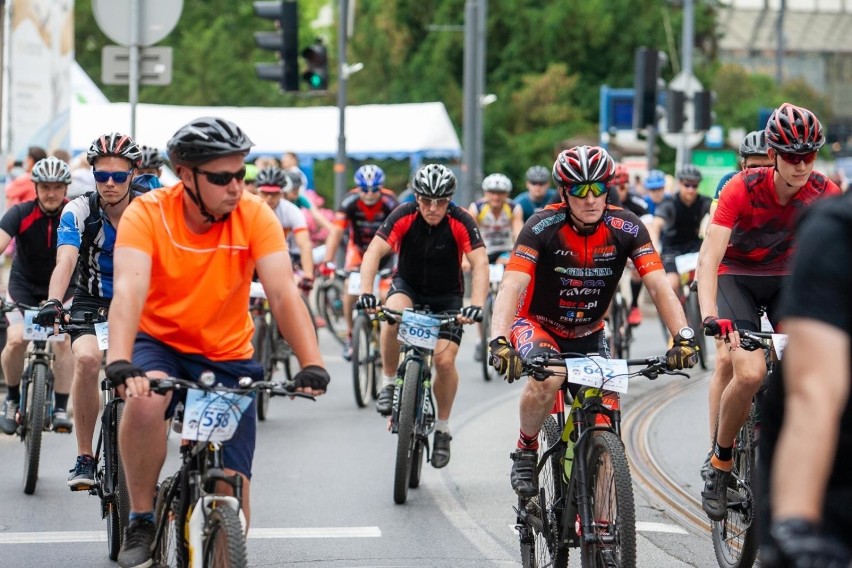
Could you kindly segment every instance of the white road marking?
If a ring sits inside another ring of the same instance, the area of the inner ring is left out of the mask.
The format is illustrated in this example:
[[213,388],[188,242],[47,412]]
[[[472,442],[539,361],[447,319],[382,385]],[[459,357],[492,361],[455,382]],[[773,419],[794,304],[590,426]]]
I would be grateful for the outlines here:
[[[661,523],[636,521],[636,530],[642,532],[651,532],[675,534],[690,534],[686,530],[676,525]],[[508,525],[513,534],[517,533],[516,525]]]
[[[382,536],[380,528],[373,526],[364,527],[264,528],[250,529],[248,539],[293,539],[316,538],[376,538]],[[6,533],[0,532],[0,544],[32,544],[106,542],[106,531],[46,531],[44,532],[14,532]]]

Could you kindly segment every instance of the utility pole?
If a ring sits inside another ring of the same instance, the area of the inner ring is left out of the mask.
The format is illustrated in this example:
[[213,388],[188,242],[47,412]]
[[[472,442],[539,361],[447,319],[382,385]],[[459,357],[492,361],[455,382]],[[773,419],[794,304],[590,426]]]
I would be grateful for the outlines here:
[[776,38],[777,42],[776,49],[776,85],[780,86],[782,82],[783,78],[784,43],[784,32],[783,27],[786,5],[786,0],[780,0],[780,4],[778,16],[776,23]]
[[347,99],[347,85],[349,72],[346,51],[347,47],[348,17],[349,0],[339,0],[338,34],[338,56],[339,60],[338,71],[338,90],[337,103],[339,114],[338,148],[334,166],[335,177],[334,190],[334,208],[339,205],[346,190],[347,182],[347,162],[345,128],[345,111]]
[[461,204],[469,204],[472,198],[476,172],[476,116],[479,103],[476,91],[477,82],[476,65],[476,40],[477,14],[479,6],[479,0],[466,0],[465,6],[464,35],[463,97],[463,153],[461,171],[462,176],[459,197]]
[[476,51],[476,61],[477,65],[476,76],[476,97],[477,101],[475,115],[476,124],[475,133],[475,145],[476,151],[471,188],[472,193],[469,200],[463,203],[472,202],[479,192],[479,185],[484,177],[484,108],[486,104],[484,99],[485,93],[487,17],[488,0],[480,0],[477,10]]
[[[693,78],[693,55],[694,33],[694,7],[693,0],[684,0],[681,53],[682,65],[682,72],[685,77],[689,78]],[[693,120],[687,120],[684,125],[684,130],[680,136],[677,151],[676,166],[679,167],[685,164],[691,163],[691,148],[687,139],[688,135],[692,133]],[[695,94],[694,90],[687,91],[687,96],[691,101]]]

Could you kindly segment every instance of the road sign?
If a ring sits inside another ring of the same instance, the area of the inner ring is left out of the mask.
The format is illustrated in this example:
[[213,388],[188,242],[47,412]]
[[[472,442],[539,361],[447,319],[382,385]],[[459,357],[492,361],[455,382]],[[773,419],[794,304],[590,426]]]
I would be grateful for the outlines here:
[[[117,44],[124,46],[131,46],[132,37],[131,22],[138,24],[138,46],[150,46],[162,40],[173,30],[181,15],[184,0],[92,0],[92,8],[95,19],[99,27],[107,37]],[[131,17],[131,10],[134,6],[138,12],[138,17]]]
[[[139,50],[139,81],[141,85],[156,85],[163,86],[171,84],[172,78],[172,47],[146,47]],[[105,46],[102,51],[102,83],[109,85],[128,85],[130,78],[130,51],[128,47],[114,46]]]
[[662,139],[669,147],[678,148],[682,136],[686,136],[686,144],[690,149],[700,145],[704,138],[704,132],[694,132],[693,125],[694,112],[692,100],[694,93],[701,91],[704,87],[693,74],[686,75],[682,70],[668,83],[668,89],[684,92],[685,96],[684,107],[684,133],[669,133],[665,116],[660,120],[659,132]]

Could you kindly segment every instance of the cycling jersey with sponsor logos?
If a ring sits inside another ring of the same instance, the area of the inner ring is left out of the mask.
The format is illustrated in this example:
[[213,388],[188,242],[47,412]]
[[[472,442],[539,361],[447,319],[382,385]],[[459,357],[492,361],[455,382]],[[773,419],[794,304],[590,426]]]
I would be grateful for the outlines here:
[[654,248],[647,229],[637,216],[631,212],[612,206],[608,206],[603,220],[593,232],[587,235],[580,235],[567,220],[567,207],[563,204],[549,206],[532,216],[522,230],[515,245],[507,270],[515,270],[531,275],[531,280],[522,297],[517,316],[534,320],[547,330],[562,338],[584,337],[603,328],[603,318],[629,257],[642,276],[652,271],[662,269],[661,260]]
[[512,249],[513,241],[512,227],[513,221],[513,215],[516,205],[512,200],[508,200],[502,204],[497,215],[484,198],[476,201],[472,204],[471,213],[476,219],[488,253],[507,252]]
[[398,255],[397,274],[424,296],[444,296],[462,294],[464,289],[461,265],[462,255],[484,246],[476,223],[468,212],[452,203],[448,205],[447,215],[435,226],[430,226],[421,215],[416,202],[402,204],[394,210],[377,231],[376,235],[386,241]]
[[360,188],[349,192],[343,199],[335,215],[335,224],[343,230],[349,229],[349,247],[354,247],[362,254],[367,248],[381,225],[398,205],[395,195],[389,190],[382,190],[379,200],[371,205],[366,204],[360,197],[361,193]]
[[46,214],[39,205],[37,199],[12,206],[0,220],[0,229],[16,239],[16,252],[11,265],[10,280],[22,281],[28,285],[46,291],[56,262],[57,234],[59,223],[59,211],[51,215]]
[[786,205],[781,205],[778,200],[773,179],[774,167],[747,169],[734,176],[725,186],[719,197],[719,203],[712,222],[732,230],[728,247],[718,269],[719,274],[776,276],[789,274],[789,263],[793,252],[794,230],[795,219],[803,208],[819,199],[842,193],[837,185],[819,172],[812,172],[806,184],[800,188]]

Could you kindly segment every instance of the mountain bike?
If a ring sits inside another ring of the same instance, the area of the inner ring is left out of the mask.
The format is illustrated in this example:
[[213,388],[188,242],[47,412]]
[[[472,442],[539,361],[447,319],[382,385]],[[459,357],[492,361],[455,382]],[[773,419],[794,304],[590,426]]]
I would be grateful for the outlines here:
[[621,284],[616,289],[609,308],[607,319],[607,324],[610,333],[609,340],[609,344],[611,352],[614,358],[621,359],[625,359],[629,358],[630,350],[630,345],[633,340],[632,332],[632,327],[628,322],[628,318],[630,311],[628,303],[621,290]]
[[[355,399],[359,409],[367,406],[371,396],[374,401],[378,396],[378,385],[382,367],[380,351],[380,322],[374,317],[355,306],[356,314],[353,321],[351,342],[352,354],[351,359]],[[358,270],[344,272],[349,279],[348,294],[355,296],[360,295],[360,274]],[[389,278],[393,271],[390,267],[378,271],[373,289],[387,291],[381,286],[386,283],[389,288]]]
[[[679,256],[675,258],[676,267],[680,276],[681,288],[681,295],[688,326],[694,330],[700,330],[703,326],[697,292],[697,282],[695,278],[699,252]],[[706,359],[707,355],[706,346],[706,337],[701,333],[696,333],[695,340],[698,351],[699,363],[702,369],[707,370]]]
[[424,452],[430,461],[429,436],[434,430],[436,410],[432,392],[432,360],[440,329],[444,326],[452,328],[462,325],[457,321],[459,311],[433,313],[428,309],[409,309],[398,311],[379,305],[375,316],[380,320],[400,324],[398,336],[402,344],[403,357],[396,374],[395,385],[390,424],[391,433],[398,435],[394,480],[394,500],[398,505],[406,502],[409,488],[416,488],[420,485]]
[[348,277],[348,272],[338,268],[332,276],[322,277],[316,285],[315,302],[319,316],[325,320],[326,328],[342,346],[346,338],[345,327],[345,316],[343,307],[344,281]]
[[[732,482],[727,491],[727,516],[721,521],[711,521],[711,532],[714,550],[720,568],[748,568],[754,565],[758,550],[759,537],[756,525],[758,513],[757,497],[753,482],[757,477],[756,463],[757,464],[758,431],[757,394],[753,399],[747,420],[738,433],[734,443],[733,454]],[[778,334],[740,330],[741,347],[748,351],[754,351],[761,348],[766,350],[767,360],[767,377],[780,360],[779,353],[776,349],[776,341],[780,342],[785,336]]]
[[500,376],[490,364],[489,349],[489,336],[493,311],[493,305],[496,298],[505,268],[505,265],[499,264],[489,264],[489,278],[490,288],[483,307],[482,314],[482,322],[480,325],[482,330],[480,344],[478,347],[482,356],[481,363],[483,378],[486,382]]
[[[156,530],[153,551],[153,561],[156,566],[173,568],[219,566],[246,567],[245,518],[241,508],[242,492],[242,477],[237,474],[229,475],[224,471],[222,444],[234,435],[240,419],[252,402],[252,394],[266,389],[273,395],[308,398],[312,396],[296,392],[280,383],[266,381],[253,383],[250,378],[241,378],[235,388],[218,385],[212,372],[204,372],[197,382],[178,378],[151,379],[151,391],[161,394],[174,391],[187,391],[183,414],[181,456],[181,465],[177,472],[163,481],[158,487],[155,505]],[[217,493],[217,482],[224,482],[233,489],[233,496]]]
[[[529,498],[519,497],[516,513],[522,563],[525,568],[566,567],[570,548],[580,548],[582,568],[631,568],[636,566],[636,529],[631,477],[621,435],[621,413],[619,405],[619,392],[626,392],[628,378],[641,375],[653,380],[662,373],[689,377],[684,373],[667,369],[664,357],[628,360],[612,360],[570,353],[552,354],[544,353],[526,358],[523,373],[540,381],[552,375],[565,376],[567,380],[559,391],[551,414],[545,421],[540,434],[540,444],[545,450],[540,456],[536,467],[539,489],[538,495]],[[574,398],[566,386],[568,381],[582,384]],[[628,366],[645,366],[640,371],[628,373]]]

